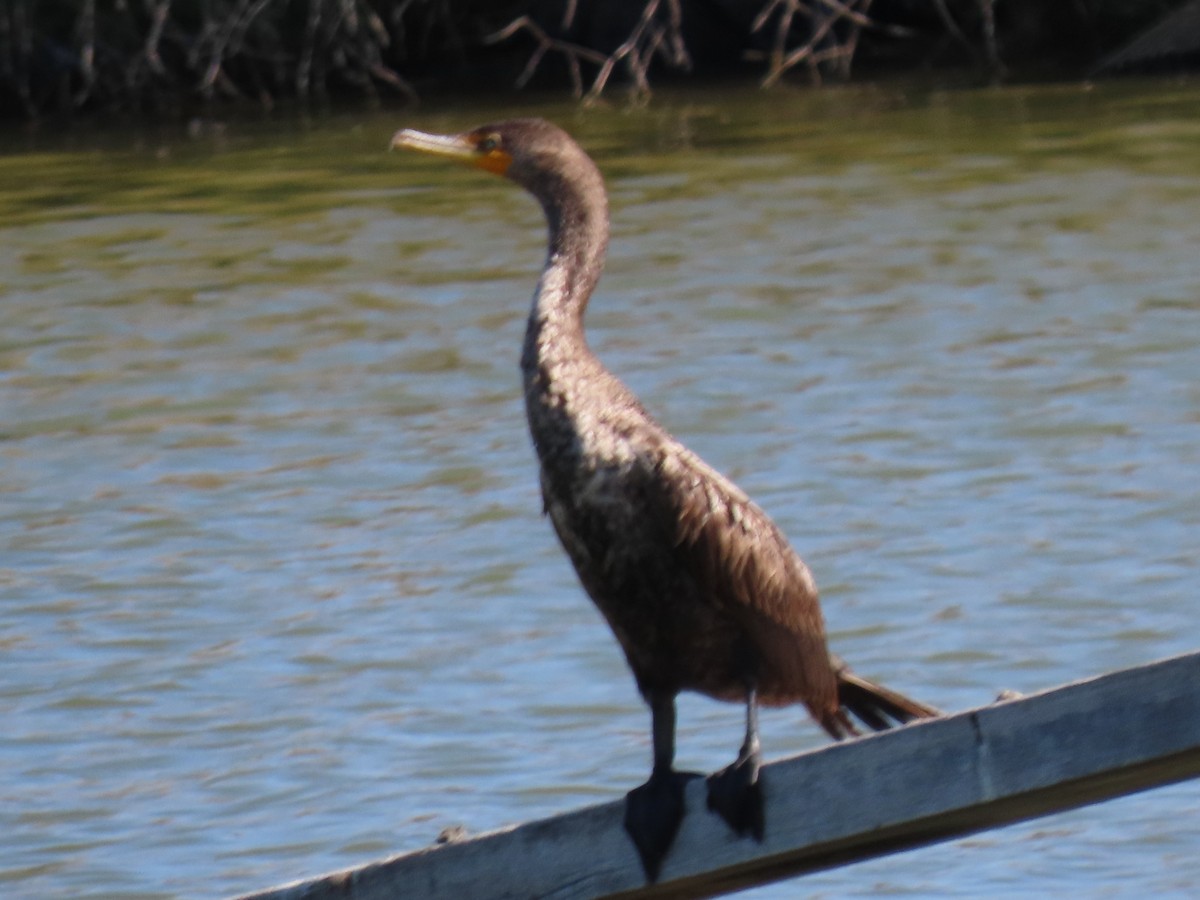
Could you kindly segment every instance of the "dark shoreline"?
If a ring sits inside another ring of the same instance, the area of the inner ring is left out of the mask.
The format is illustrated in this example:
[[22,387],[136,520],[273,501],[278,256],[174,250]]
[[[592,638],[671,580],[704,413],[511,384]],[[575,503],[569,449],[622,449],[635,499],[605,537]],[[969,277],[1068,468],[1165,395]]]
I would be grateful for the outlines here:
[[115,114],[154,119],[187,119],[233,108],[262,111],[299,106],[319,111],[347,101],[414,104],[435,97],[505,95],[524,87],[586,99],[646,98],[654,88],[679,83],[830,83],[865,77],[872,81],[944,74],[949,81],[1002,82],[1029,71],[1054,72],[1057,78],[1084,78],[1099,71],[1132,71],[1190,66],[1200,58],[1200,0],[1082,0],[1051,4],[1036,0],[822,0],[804,7],[786,0],[527,0],[523,2],[356,0],[149,0],[99,7],[94,0],[1,0],[0,5],[0,120],[68,120]]

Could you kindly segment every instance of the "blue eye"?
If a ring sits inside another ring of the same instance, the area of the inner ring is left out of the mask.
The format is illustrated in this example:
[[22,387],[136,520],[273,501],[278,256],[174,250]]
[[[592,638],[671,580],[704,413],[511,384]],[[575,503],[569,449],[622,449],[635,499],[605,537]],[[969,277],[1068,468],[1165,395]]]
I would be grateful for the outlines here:
[[499,144],[499,139],[494,136],[488,136],[480,141],[478,145],[479,152],[488,153],[498,148]]

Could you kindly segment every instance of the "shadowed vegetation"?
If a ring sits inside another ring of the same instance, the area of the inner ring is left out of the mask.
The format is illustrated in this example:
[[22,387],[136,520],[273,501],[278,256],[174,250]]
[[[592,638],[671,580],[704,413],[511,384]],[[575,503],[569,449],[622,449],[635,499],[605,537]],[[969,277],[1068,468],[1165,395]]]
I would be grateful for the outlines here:
[[644,98],[656,80],[694,76],[754,78],[768,86],[791,76],[815,81],[846,78],[860,65],[874,72],[963,66],[993,80],[1029,63],[1082,73],[1145,26],[1180,5],[1176,0],[849,0],[379,0],[0,0],[0,115],[32,117],[89,110],[118,110],[168,115],[230,100],[270,107],[283,100],[322,104],[335,95],[416,100],[419,93],[444,90],[473,92],[535,85],[593,99],[618,82]]

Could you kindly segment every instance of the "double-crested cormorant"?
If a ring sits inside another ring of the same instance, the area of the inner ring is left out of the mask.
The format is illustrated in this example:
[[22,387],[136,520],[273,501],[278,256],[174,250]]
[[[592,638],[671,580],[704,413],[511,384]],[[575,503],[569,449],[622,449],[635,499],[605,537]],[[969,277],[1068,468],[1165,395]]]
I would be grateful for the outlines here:
[[817,591],[808,569],[770,518],[737,487],[677,441],[647,413],[633,393],[601,364],[585,342],[584,311],[602,270],[608,238],[607,198],[600,172],[585,152],[561,129],[540,119],[517,119],[446,137],[403,129],[391,145],[460,160],[515,181],[541,201],[549,226],[548,256],[533,300],[521,360],[528,421],[539,461],[545,509],[584,586],[614,632],[652,715],[653,769],[648,782],[628,793],[625,824],[653,881],[684,816],[684,785],[694,775],[673,770],[676,695],[686,689],[747,706],[745,739],[735,763],[708,779],[708,803],[740,834],[764,835],[757,706],[802,703],[835,740],[857,733],[848,710],[873,729],[937,714],[935,710],[856,676],[828,650]]

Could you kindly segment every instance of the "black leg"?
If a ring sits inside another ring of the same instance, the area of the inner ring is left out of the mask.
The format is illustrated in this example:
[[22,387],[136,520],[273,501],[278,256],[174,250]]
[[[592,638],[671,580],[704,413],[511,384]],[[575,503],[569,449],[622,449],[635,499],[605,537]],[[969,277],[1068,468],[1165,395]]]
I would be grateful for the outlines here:
[[708,808],[716,812],[740,835],[750,834],[760,843],[764,835],[764,797],[760,779],[761,757],[758,729],[757,692],[752,686],[747,693],[746,735],[738,757],[733,764],[708,778]]
[[654,755],[654,764],[649,781],[627,793],[625,827],[637,849],[649,882],[656,881],[663,861],[675,838],[685,813],[684,794],[686,782],[698,776],[693,773],[678,773],[673,770],[675,730],[675,696],[670,694],[646,696],[651,708]]

